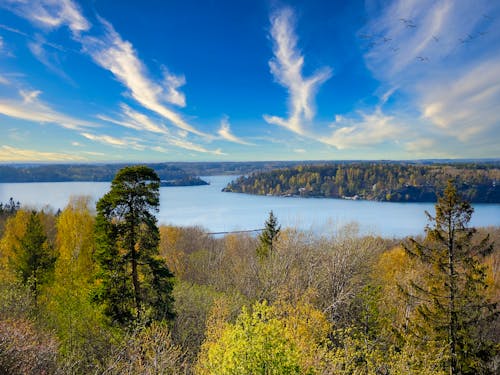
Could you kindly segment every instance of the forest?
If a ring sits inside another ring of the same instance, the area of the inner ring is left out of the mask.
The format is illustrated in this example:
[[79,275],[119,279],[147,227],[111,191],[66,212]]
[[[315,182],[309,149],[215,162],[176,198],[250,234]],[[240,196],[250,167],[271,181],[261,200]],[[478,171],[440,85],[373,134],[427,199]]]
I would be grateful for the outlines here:
[[453,179],[459,192],[471,203],[500,203],[500,166],[496,163],[484,163],[422,164],[395,162],[354,162],[352,163],[331,163],[320,165],[301,165],[294,167],[252,173],[246,176],[242,176],[230,183],[222,191],[263,195],[314,197],[372,200],[398,202],[436,202],[438,195],[442,194],[449,179]]
[[[83,181],[88,182],[110,182],[118,171],[127,165],[123,164],[39,164],[35,165],[0,165],[0,183],[51,182]],[[162,181],[162,186],[180,186],[201,185],[208,184],[205,181],[189,173],[178,167],[163,163],[158,163],[149,165],[159,176]]]
[[474,209],[449,180],[437,202],[423,237],[394,239],[359,235],[355,224],[320,234],[281,227],[272,210],[259,235],[230,234],[220,237],[210,235],[202,228],[158,225],[154,214],[158,210],[160,178],[150,167],[136,166],[121,169],[115,174],[109,191],[92,207],[89,197],[73,197],[61,212],[37,211],[11,200],[0,205],[0,373],[11,374],[438,374],[497,374],[500,370],[500,324],[498,304],[500,297],[500,227],[473,228],[468,225]]

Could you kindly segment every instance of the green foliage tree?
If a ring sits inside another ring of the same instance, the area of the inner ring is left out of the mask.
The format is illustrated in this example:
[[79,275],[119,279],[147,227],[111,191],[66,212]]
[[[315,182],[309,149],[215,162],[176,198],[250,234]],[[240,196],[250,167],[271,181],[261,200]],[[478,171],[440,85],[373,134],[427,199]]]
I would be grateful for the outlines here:
[[265,223],[265,228],[259,236],[259,244],[256,251],[260,259],[265,258],[272,254],[274,250],[276,242],[279,236],[282,227],[278,225],[278,221],[272,210],[269,212],[269,217]]
[[29,217],[24,235],[19,239],[19,243],[14,250],[14,255],[12,259],[14,268],[24,285],[28,285],[36,303],[40,290],[40,286],[49,280],[53,270],[56,258],[51,247],[48,242],[39,214],[35,211],[32,211]]
[[479,242],[474,240],[475,229],[468,226],[473,210],[470,204],[459,196],[453,183],[449,181],[444,193],[435,206],[436,212],[435,217],[428,215],[432,224],[426,228],[426,238],[422,243],[412,239],[405,248],[410,256],[420,261],[426,272],[420,282],[413,282],[410,292],[421,302],[416,311],[416,336],[426,342],[434,342],[447,349],[447,355],[443,357],[443,366],[452,374],[472,374],[489,373],[487,366],[488,362],[495,353],[494,344],[483,337],[490,321],[498,316],[495,304],[489,302],[486,295],[485,266],[480,263],[480,257],[493,250],[488,235]]
[[173,319],[173,299],[171,293],[173,285],[173,276],[163,259],[159,257],[159,231],[154,213],[158,211],[160,179],[153,169],[143,166],[134,166],[121,169],[116,175],[112,182],[110,191],[97,202],[96,233],[96,258],[98,265],[97,286],[94,293],[94,300],[104,305],[104,313],[118,324],[126,324],[132,322],[169,319]]

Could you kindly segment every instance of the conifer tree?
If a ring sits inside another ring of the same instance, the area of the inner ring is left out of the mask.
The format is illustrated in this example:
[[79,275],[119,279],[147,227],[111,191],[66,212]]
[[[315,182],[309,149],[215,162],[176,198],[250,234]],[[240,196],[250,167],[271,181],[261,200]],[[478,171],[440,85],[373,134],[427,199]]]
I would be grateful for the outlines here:
[[103,305],[105,314],[118,324],[125,324],[142,321],[173,319],[173,299],[171,293],[173,285],[173,276],[163,259],[159,257],[159,231],[154,213],[158,211],[160,179],[152,169],[145,166],[125,167],[119,171],[112,182],[110,191],[101,198],[97,204],[96,231],[96,258],[99,270],[93,299]]
[[427,213],[431,224],[426,227],[426,237],[422,243],[412,239],[405,248],[408,254],[422,262],[425,274],[421,282],[413,282],[411,292],[420,303],[417,309],[417,321],[415,335],[425,342],[446,348],[448,355],[443,360],[443,368],[452,375],[459,374],[489,374],[488,362],[494,355],[494,344],[486,339],[485,332],[488,328],[488,323],[499,316],[495,306],[486,297],[485,268],[480,262],[480,258],[493,250],[488,235],[479,242],[474,237],[475,229],[468,226],[473,210],[470,204],[459,196],[453,182],[449,181],[442,197],[437,200],[435,218]]
[[282,227],[278,225],[277,219],[272,210],[269,212],[269,217],[265,223],[265,227],[262,232],[259,236],[259,244],[256,251],[258,256],[262,259],[267,257],[272,254],[275,248],[275,244],[279,235]]
[[25,233],[19,240],[19,244],[14,250],[13,264],[23,284],[28,285],[36,303],[39,293],[40,286],[48,281],[53,270],[56,258],[49,244],[41,221],[39,215],[36,211],[32,211],[28,219]]

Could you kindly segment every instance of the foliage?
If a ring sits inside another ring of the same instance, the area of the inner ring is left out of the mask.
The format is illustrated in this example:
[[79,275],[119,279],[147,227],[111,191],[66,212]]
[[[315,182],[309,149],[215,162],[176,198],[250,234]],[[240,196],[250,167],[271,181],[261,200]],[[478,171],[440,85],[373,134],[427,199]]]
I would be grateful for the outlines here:
[[416,310],[417,314],[414,321],[416,335],[426,342],[435,342],[437,346],[447,347],[447,351],[443,359],[443,366],[453,374],[468,374],[489,373],[487,362],[495,355],[495,345],[484,338],[489,324],[499,316],[495,304],[488,300],[486,292],[486,270],[479,259],[493,249],[488,237],[483,238],[479,243],[473,244],[475,229],[468,226],[473,210],[470,204],[459,196],[455,187],[450,180],[444,193],[436,205],[436,217],[428,216],[433,224],[426,228],[426,238],[422,243],[412,239],[406,249],[407,253],[421,263],[426,272],[421,282],[413,282],[409,293],[413,293],[420,302]]
[[329,325],[324,315],[307,304],[299,305],[295,307],[283,304],[278,307],[269,305],[265,302],[253,304],[251,313],[244,307],[234,324],[213,320],[214,327],[208,326],[207,341],[203,344],[197,367],[197,373],[202,374],[309,374],[320,373],[324,368],[327,361],[327,337],[329,329]]
[[456,179],[459,190],[470,202],[500,203],[500,185],[496,184],[500,177],[500,169],[498,164],[442,164],[424,165],[404,163],[359,162],[361,163],[333,163],[322,165],[307,165],[264,172],[256,172],[246,176],[242,176],[229,184],[223,191],[268,195],[317,197],[376,200],[385,201],[420,202],[435,202],[438,194],[443,193],[448,178]]
[[173,343],[169,329],[165,322],[153,322],[149,327],[137,327],[125,337],[121,345],[117,347],[107,360],[102,372],[107,374],[126,375],[144,374],[167,375],[178,375],[187,373],[187,369],[184,354],[181,348]]
[[144,320],[173,319],[172,275],[162,258],[158,256],[159,232],[154,214],[159,208],[159,178],[153,170],[145,166],[125,167],[117,173],[111,185],[111,190],[97,202],[96,233],[96,258],[99,269],[96,282],[94,300],[103,305],[105,314],[114,322],[121,325]]

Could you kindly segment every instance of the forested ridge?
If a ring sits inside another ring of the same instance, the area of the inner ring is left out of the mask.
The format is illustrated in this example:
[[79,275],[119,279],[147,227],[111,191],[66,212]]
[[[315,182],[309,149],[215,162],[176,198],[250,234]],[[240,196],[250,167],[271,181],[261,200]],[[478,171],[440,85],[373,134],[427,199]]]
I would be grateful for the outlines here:
[[[19,165],[15,166],[7,165],[0,165],[0,183],[33,182],[58,182],[75,181],[110,182],[118,171],[127,164],[41,164],[39,165]],[[186,172],[181,168],[164,163],[148,164],[159,176],[164,186],[178,186],[203,185],[207,183],[198,177]]]
[[353,162],[351,163],[335,163],[319,165],[305,165],[262,172],[256,172],[246,176],[242,176],[227,185],[223,191],[263,195],[316,197],[373,200],[399,202],[435,202],[444,189],[449,179],[453,179],[459,192],[469,201],[475,203],[500,203],[500,163],[463,163],[423,165],[399,162]]
[[73,197],[61,212],[28,210],[13,199],[0,205],[0,374],[301,374],[453,375],[498,374],[500,370],[500,324],[498,304],[500,300],[500,227],[474,229],[468,225],[474,210],[449,181],[430,216],[424,237],[393,239],[359,235],[355,224],[320,234],[281,227],[272,210],[259,235],[229,234],[218,238],[197,227],[158,226],[154,214],[158,208],[160,178],[145,165],[122,168],[113,179],[110,189],[93,208],[88,197]]

